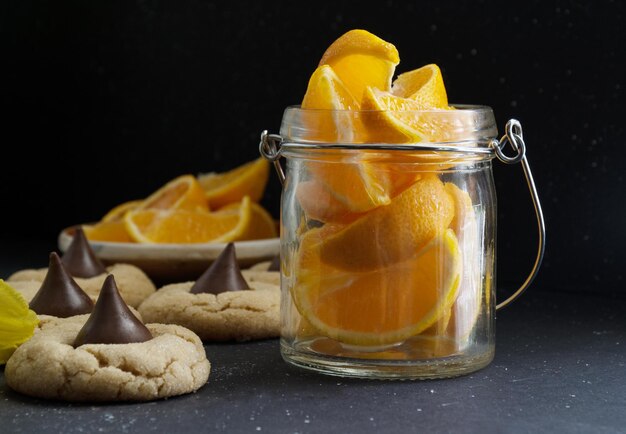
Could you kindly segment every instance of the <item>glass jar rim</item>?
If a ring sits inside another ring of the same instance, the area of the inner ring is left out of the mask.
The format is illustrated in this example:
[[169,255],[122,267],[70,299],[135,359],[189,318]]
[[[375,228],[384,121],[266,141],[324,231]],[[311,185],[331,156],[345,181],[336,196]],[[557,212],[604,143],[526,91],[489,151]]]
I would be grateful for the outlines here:
[[[304,109],[298,105],[288,106],[284,112],[280,132],[285,143],[302,144],[367,145],[371,146],[420,144],[443,145],[447,147],[480,148],[488,148],[491,140],[496,138],[498,134],[493,111],[490,107],[482,105],[452,104],[453,110],[438,109],[420,110],[346,110]],[[395,141],[381,139],[372,128],[377,128],[380,119],[389,116],[404,119],[408,116],[419,117],[421,122],[427,127],[422,139],[417,141],[410,139]],[[353,124],[366,118],[368,127],[360,130],[353,128]],[[329,134],[328,130],[329,120],[336,129]]]

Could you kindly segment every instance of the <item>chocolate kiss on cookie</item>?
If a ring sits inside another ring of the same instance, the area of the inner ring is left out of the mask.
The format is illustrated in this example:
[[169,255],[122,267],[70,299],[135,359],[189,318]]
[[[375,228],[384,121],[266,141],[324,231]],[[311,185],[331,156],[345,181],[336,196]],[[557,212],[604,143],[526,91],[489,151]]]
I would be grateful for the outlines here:
[[276,271],[276,272],[280,271],[280,255],[276,255],[272,260],[267,270],[268,271]]
[[57,254],[53,252],[50,255],[48,271],[40,288],[29,304],[29,307],[38,314],[50,315],[62,318],[89,313],[93,310],[94,305],[91,299],[78,285],[65,269],[61,260]]
[[233,243],[229,243],[207,270],[199,277],[190,290],[190,293],[211,293],[216,295],[223,292],[245,290],[249,290],[250,288],[241,273],[236,257],[235,248]]
[[74,348],[86,344],[119,344],[143,342],[153,339],[151,333],[139,319],[132,313],[119,294],[113,275],[108,275],[104,282],[94,309],[87,321],[79,332],[74,342]]
[[62,260],[68,272],[75,277],[88,278],[100,275],[106,272],[106,269],[102,262],[98,259],[91,248],[82,228],[76,228],[72,242],[63,256]]

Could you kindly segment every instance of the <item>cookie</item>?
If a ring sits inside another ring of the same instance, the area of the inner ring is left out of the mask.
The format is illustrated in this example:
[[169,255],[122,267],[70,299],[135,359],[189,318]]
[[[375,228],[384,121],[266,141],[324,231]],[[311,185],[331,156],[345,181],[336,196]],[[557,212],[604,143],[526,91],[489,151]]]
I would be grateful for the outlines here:
[[261,282],[248,282],[251,290],[230,291],[217,294],[205,293],[189,293],[195,282],[188,282],[165,286],[149,297],[140,305],[139,311],[146,322],[157,322],[182,325],[197,333],[203,341],[223,341],[234,340],[241,341],[277,337],[280,333],[280,291],[277,286]]
[[[83,278],[75,277],[74,279],[79,286],[89,295],[96,299],[105,279],[108,274],[114,274],[121,294],[125,302],[132,307],[138,307],[145,298],[155,292],[156,288],[152,282],[142,270],[130,264],[115,264],[107,268],[107,272],[91,278]],[[15,287],[20,282],[36,282],[40,284],[44,279],[48,269],[44,268],[36,270],[32,269],[19,271],[10,276],[6,281]]]
[[5,371],[6,385],[19,392],[34,397],[72,401],[146,401],[194,392],[208,381],[210,366],[200,339],[193,332],[177,325],[146,324],[154,338],[146,342],[123,344],[87,344],[74,348],[72,344],[89,315],[82,315],[83,318],[74,317],[66,319],[46,319],[32,338],[18,348],[8,362]]
[[280,286],[280,272],[270,270],[273,261],[265,261],[254,265],[248,269],[241,271],[246,280],[252,282],[262,282]]

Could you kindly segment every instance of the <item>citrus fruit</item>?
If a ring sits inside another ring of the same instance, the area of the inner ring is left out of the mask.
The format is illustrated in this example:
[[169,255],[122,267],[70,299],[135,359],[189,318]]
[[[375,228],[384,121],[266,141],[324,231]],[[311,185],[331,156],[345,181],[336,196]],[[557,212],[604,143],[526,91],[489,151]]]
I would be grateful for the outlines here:
[[349,206],[337,198],[333,192],[320,181],[316,179],[299,182],[296,188],[296,197],[307,218],[327,223],[347,223],[353,221],[358,218],[361,214],[350,211]]
[[358,110],[359,103],[336,74],[330,65],[323,64],[316,69],[309,80],[307,90],[301,105],[302,109],[346,110]]
[[35,312],[29,309],[28,303],[24,299],[21,294],[4,281],[0,279],[0,365],[6,363],[18,346],[28,340],[32,336],[39,321]]
[[422,67],[399,75],[393,83],[391,93],[396,96],[413,100],[422,110],[427,109],[444,109],[448,107],[447,95],[440,69],[436,64],[430,64]]
[[[301,108],[314,110],[305,114],[304,122],[309,132],[308,139],[325,142],[351,142],[359,130],[363,130],[357,119],[343,109],[358,109],[358,103],[328,65],[322,65],[312,74]],[[371,166],[360,161],[362,156],[360,155],[353,162],[328,164],[331,161],[308,161],[306,165],[313,178],[325,185],[326,189],[339,198],[350,213],[359,213],[389,202],[386,180],[377,178]]]
[[483,266],[479,263],[484,255],[480,243],[478,225],[471,198],[468,193],[452,183],[445,183],[445,189],[453,199],[455,208],[455,215],[449,226],[456,233],[459,243],[463,266],[463,273],[461,278],[458,298],[451,311],[452,315],[448,327],[448,335],[458,340],[460,345],[468,338],[477,320],[481,307],[481,270]]
[[245,196],[237,209],[233,209],[211,212],[199,212],[183,210],[162,210],[152,209],[129,211],[124,218],[127,231],[134,240],[141,243],[194,243],[227,242],[240,240],[250,224],[251,218],[250,198]]
[[370,86],[385,90],[390,90],[391,82],[396,66],[399,62],[398,50],[391,44],[364,30],[357,29],[349,31],[332,43],[322,56],[319,65],[329,65],[355,98],[360,99],[366,87]]
[[[267,210],[257,203],[251,202],[250,205],[250,222],[241,235],[241,239],[250,240],[274,238],[277,237],[276,223]],[[241,203],[232,203],[220,209],[219,211],[235,210],[238,211],[241,206]]]
[[117,206],[112,209],[102,218],[101,222],[109,222],[123,220],[125,213],[136,208],[144,201],[140,200],[132,200],[134,201],[129,201],[121,204]]
[[230,203],[242,201],[243,197],[248,196],[252,202],[258,202],[262,196],[269,177],[269,163],[262,158],[244,164],[224,173],[209,173],[198,176],[198,182],[204,190],[211,209],[218,209]]
[[353,141],[357,133],[364,130],[358,123],[358,117],[353,116],[351,112],[347,112],[344,110],[358,110],[360,104],[349,91],[329,65],[321,65],[315,71],[310,78],[306,93],[301,105],[303,109],[314,109],[303,113],[303,123],[307,128],[306,139],[319,142],[349,142]]
[[356,272],[341,270],[321,260],[326,227],[308,231],[301,245],[297,279],[292,289],[293,299],[299,311],[321,334],[347,344],[362,346],[379,346],[400,342],[429,328],[447,311],[455,300],[459,282],[461,264],[458,245],[452,229],[442,232],[410,257],[387,267]]
[[184,175],[174,179],[163,186],[134,208],[140,210],[150,209],[161,210],[186,210],[193,211],[197,210],[204,211],[208,211],[207,199],[202,188],[194,176],[190,175]]
[[[466,110],[440,109],[432,109],[424,110],[419,103],[409,98],[402,98],[391,93],[372,88],[368,88],[365,93],[362,102],[363,116],[363,122],[372,141],[385,143],[449,142],[462,139],[473,126],[472,112]],[[444,156],[431,151],[429,154],[424,153],[422,158],[431,158],[435,161],[443,160]]]
[[119,219],[107,221],[104,220],[92,225],[83,225],[83,229],[86,236],[90,241],[121,242],[133,242],[132,237],[128,234],[122,214]]
[[337,233],[327,238],[321,246],[321,259],[327,263],[347,270],[364,271],[382,267],[402,261],[412,256],[436,236],[443,234],[454,216],[454,205],[443,184],[436,175],[430,174],[425,176],[392,200],[389,205],[383,206],[369,212],[353,222]]

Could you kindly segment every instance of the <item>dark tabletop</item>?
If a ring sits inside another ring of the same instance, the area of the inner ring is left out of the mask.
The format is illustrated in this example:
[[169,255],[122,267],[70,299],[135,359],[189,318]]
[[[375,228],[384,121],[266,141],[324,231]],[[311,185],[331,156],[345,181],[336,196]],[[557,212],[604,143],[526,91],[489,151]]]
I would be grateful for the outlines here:
[[0,432],[180,432],[200,431],[314,433],[321,432],[404,432],[408,431],[463,432],[538,432],[603,433],[626,432],[626,299],[571,293],[549,293],[535,287],[513,306],[499,313],[496,357],[490,366],[469,376],[436,381],[384,381],[344,379],[305,372],[289,366],[280,357],[278,340],[231,344],[212,344],[205,347],[213,368],[208,383],[195,394],[142,404],[82,405],[32,399],[10,391],[4,381],[4,374],[0,372]]

